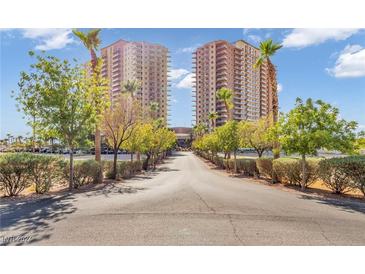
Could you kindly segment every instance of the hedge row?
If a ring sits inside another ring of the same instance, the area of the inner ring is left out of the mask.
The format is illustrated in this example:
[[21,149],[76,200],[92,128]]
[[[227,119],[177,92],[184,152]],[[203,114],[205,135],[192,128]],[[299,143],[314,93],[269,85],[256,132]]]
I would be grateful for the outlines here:
[[[117,179],[120,178],[124,178],[124,179],[132,177],[134,175],[142,170],[142,161],[132,161],[134,162],[126,161],[118,161],[117,164]],[[111,179],[113,174],[112,175],[113,167],[113,161],[104,161],[102,162],[103,166],[103,170],[105,173],[106,178]]]
[[[348,157],[327,159],[313,158],[306,159],[307,174],[305,187],[309,186],[319,179],[331,190],[335,193],[344,193],[351,190],[357,189],[365,195],[365,156],[352,156]],[[302,181],[302,160],[295,158],[281,158],[273,160],[272,158],[261,158],[255,159],[245,158],[237,159],[237,172],[250,176],[261,177],[272,179],[274,175],[276,180],[284,184],[300,186]],[[222,157],[214,156],[205,152],[198,152],[199,155],[209,160],[219,167],[230,172],[234,172],[234,159],[223,159]]]
[[[34,185],[36,193],[41,194],[48,192],[53,185],[57,183],[66,183],[69,179],[69,162],[62,157],[46,155],[37,155],[29,153],[7,153],[0,156],[0,189],[7,196],[13,196],[17,195],[29,186]],[[74,187],[78,188],[83,185],[97,182],[101,172],[106,172],[106,177],[110,172],[113,161],[104,161],[101,166],[96,160],[76,160],[74,163]],[[118,164],[118,177],[125,178],[132,176],[142,169],[142,162],[138,161],[133,162],[121,161]]]

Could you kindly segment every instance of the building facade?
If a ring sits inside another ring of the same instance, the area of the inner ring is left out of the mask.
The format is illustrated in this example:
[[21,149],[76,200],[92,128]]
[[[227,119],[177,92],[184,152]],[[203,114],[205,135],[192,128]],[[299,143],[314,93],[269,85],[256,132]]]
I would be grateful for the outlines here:
[[116,97],[122,92],[122,84],[129,80],[136,80],[140,83],[140,88],[135,94],[135,96],[141,104],[142,108],[145,113],[149,112],[150,105],[156,102],[158,106],[157,111],[157,118],[162,118],[167,124],[169,91],[168,73],[169,67],[169,56],[168,49],[161,45],[144,42],[131,42],[119,40],[114,43],[102,49],[101,52],[103,60],[102,75],[109,80],[111,101],[115,101]]
[[[194,90],[195,119],[196,124],[202,123],[207,125],[211,129],[213,125],[219,126],[223,124],[227,121],[228,116],[223,102],[217,99],[217,90],[224,87],[233,90],[231,117],[236,120],[245,120],[254,121],[259,119],[260,117],[268,115],[271,107],[271,95],[268,87],[269,82],[266,64],[259,68],[255,69],[254,65],[260,54],[259,49],[242,40],[232,43],[222,40],[208,43],[198,48],[193,55],[193,69],[195,73]],[[218,117],[214,124],[209,119],[209,113],[217,112]]]

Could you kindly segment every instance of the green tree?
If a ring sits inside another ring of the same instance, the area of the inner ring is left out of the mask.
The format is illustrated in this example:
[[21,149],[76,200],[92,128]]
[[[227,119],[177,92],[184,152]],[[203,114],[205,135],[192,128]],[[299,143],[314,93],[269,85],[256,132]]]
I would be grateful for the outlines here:
[[[93,97],[93,91],[91,87],[89,74],[86,69],[81,69],[80,66],[73,64],[66,60],[61,60],[52,56],[36,56],[37,62],[31,66],[31,73],[22,72],[20,82],[23,82],[27,87],[33,83],[37,83],[37,88],[32,92],[36,92],[37,103],[35,103],[38,111],[39,123],[45,130],[53,131],[57,137],[62,143],[66,144],[70,152],[70,171],[69,188],[73,189],[74,170],[73,163],[73,154],[76,147],[85,143],[92,127],[95,126],[97,111],[92,103]],[[28,105],[21,106],[26,109]],[[34,96],[31,92],[29,96]]]
[[249,147],[254,148],[257,153],[259,158],[261,157],[264,152],[272,148],[272,142],[269,137],[272,122],[271,121],[272,117],[268,116],[267,117],[263,117],[258,120],[254,122],[250,121],[243,121],[239,122],[238,131],[239,131],[240,145],[242,147]]
[[[12,96],[16,98],[17,103],[17,107],[18,111],[23,112],[28,119],[27,124],[31,127],[32,131],[32,138],[31,142],[32,152],[35,153],[36,139],[38,134],[39,122],[38,120],[40,115],[37,106],[39,91],[41,85],[38,81],[42,79],[37,79],[28,74],[24,72],[21,72],[21,76],[18,85],[20,92],[15,95],[15,91],[12,91]],[[33,56],[34,54],[31,50],[28,55]]]
[[[262,42],[261,42],[259,47],[260,49],[260,55],[256,61],[254,68],[261,68],[265,64],[267,64],[268,71],[269,87],[269,91],[271,94],[271,107],[270,112],[272,116],[273,122],[275,124],[277,123],[278,119],[279,103],[278,98],[276,74],[277,74],[276,69],[270,58],[276,54],[276,53],[282,46],[281,44],[275,43],[270,39],[268,39]],[[275,148],[274,149],[274,158],[279,158],[280,152],[278,148],[278,144],[274,144]]]
[[205,124],[201,123],[198,124],[193,127],[193,131],[195,136],[195,138],[199,138],[203,136],[204,134],[208,132],[208,128]]
[[237,172],[237,164],[236,155],[240,144],[239,140],[240,141],[238,133],[238,122],[236,121],[229,121],[222,126],[221,126],[216,129],[216,133],[219,141],[219,146],[221,150],[225,153],[225,157],[231,153],[232,152],[233,152],[234,158],[234,171]]
[[101,125],[102,130],[107,142],[109,146],[113,148],[114,159],[113,160],[113,169],[112,178],[115,179],[117,174],[117,162],[118,150],[120,149],[124,142],[128,140],[132,135],[138,121],[139,114],[138,109],[138,103],[128,94],[121,94],[115,104],[110,108],[105,111],[103,117]]
[[228,121],[232,119],[232,115],[231,111],[233,107],[232,99],[233,97],[233,91],[227,88],[220,88],[217,92],[217,99],[223,101],[227,114],[227,119]]
[[[74,35],[78,37],[86,48],[90,53],[91,71],[95,79],[100,79],[101,65],[96,53],[101,43],[100,37],[99,37],[101,29],[93,29],[85,33],[76,29],[73,31]],[[102,111],[97,113],[95,128],[95,160],[101,164],[101,138],[100,127],[99,123],[101,118]],[[104,92],[99,93],[95,92],[93,94],[95,98],[92,101],[95,106],[95,110],[101,110],[104,106],[98,104],[104,102],[103,98],[105,97]],[[102,180],[102,172],[101,174],[101,178],[99,178],[99,182],[103,181]],[[95,85],[96,89],[95,91],[100,90]]]
[[350,152],[354,149],[355,135],[354,130],[357,126],[356,122],[352,121],[348,122],[339,118],[339,110],[320,100],[314,101],[309,98],[304,102],[299,98],[297,98],[295,108],[285,115],[282,116],[279,122],[278,128],[279,140],[284,150],[289,154],[296,153],[300,154],[302,159],[302,187],[304,190],[307,174],[306,156],[311,155],[316,155],[319,149],[338,150],[344,152]]

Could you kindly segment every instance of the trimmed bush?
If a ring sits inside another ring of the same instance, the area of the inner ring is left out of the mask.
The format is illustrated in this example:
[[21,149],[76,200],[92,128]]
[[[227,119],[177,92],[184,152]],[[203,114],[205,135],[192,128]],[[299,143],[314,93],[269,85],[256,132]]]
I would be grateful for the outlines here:
[[[273,160],[273,170],[276,174],[277,178],[281,183],[299,186],[301,186],[302,180],[302,160],[295,158],[281,158]],[[313,183],[318,179],[318,168],[320,159],[312,158],[306,159],[307,171],[305,187],[307,187]]]
[[259,175],[264,177],[267,178],[272,179],[273,173],[273,159],[271,158],[257,158],[256,161],[256,165],[259,172]]
[[[141,161],[132,161],[134,162],[126,161],[118,161],[117,164],[117,178],[129,178],[142,170],[143,162]],[[112,179],[112,177],[113,161],[103,161],[103,169],[105,173],[105,175],[108,179]]]
[[212,162],[217,166],[220,168],[224,168],[224,160],[223,158],[218,156],[214,156]]
[[64,165],[65,167],[65,162],[62,158],[54,156],[42,155],[31,155],[29,161],[29,172],[30,178],[35,184],[35,189],[36,193],[41,194],[48,192],[53,184],[60,180],[62,177],[62,172]]
[[135,161],[131,162],[127,161],[120,161],[118,164],[118,169],[117,174],[118,172],[118,177],[123,178],[129,178],[136,174],[138,172],[142,170],[142,162],[140,161]]
[[[241,159],[237,159],[237,172],[242,173],[248,176],[256,176],[258,175],[258,171],[256,167],[256,164],[255,159],[247,158],[239,158]],[[234,159],[230,158],[232,159],[223,159],[223,167],[227,170],[231,172],[235,171],[234,170]]]
[[347,169],[352,182],[353,186],[354,187],[360,191],[361,191],[365,198],[365,156],[350,156],[352,157],[347,157],[346,162]]
[[[104,174],[105,172],[105,177],[108,179],[112,179],[113,175],[113,171],[112,173],[113,167],[113,161],[111,161],[105,160],[107,161],[102,161],[102,167]],[[117,167],[118,169],[118,164]]]
[[347,157],[347,164],[348,172],[352,182],[353,187],[361,191],[365,198],[365,156],[350,156],[352,157]]
[[248,158],[245,158],[241,159],[237,159],[237,166],[238,172],[240,172],[246,175],[251,176],[258,176],[259,173],[257,168],[255,159]]
[[365,181],[365,156],[352,156],[350,157],[336,158],[326,159],[321,161],[319,167],[319,173],[322,180],[324,184],[336,194],[345,193],[349,191],[354,188],[359,189],[365,195],[365,191],[364,187]]
[[0,187],[2,191],[4,191],[6,196],[16,196],[31,184],[29,171],[31,154],[29,153],[8,153],[0,156]]
[[[100,172],[102,172],[102,168],[98,162],[94,160],[78,160],[74,161],[74,188],[78,188],[83,185],[91,183],[97,183],[98,179],[100,175]],[[69,162],[66,166],[65,171],[65,175],[67,179],[69,175]]]

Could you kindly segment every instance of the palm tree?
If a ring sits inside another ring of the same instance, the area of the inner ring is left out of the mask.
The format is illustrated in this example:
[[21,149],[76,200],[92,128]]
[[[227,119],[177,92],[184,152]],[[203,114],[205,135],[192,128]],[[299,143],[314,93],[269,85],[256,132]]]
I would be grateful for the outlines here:
[[122,92],[125,92],[130,93],[132,98],[134,98],[134,94],[141,88],[141,85],[139,81],[137,80],[127,80],[126,82],[122,82],[121,87]]
[[[92,73],[94,74],[98,73],[97,70],[98,59],[96,53],[101,43],[99,36],[101,29],[95,29],[88,31],[90,32],[85,33],[76,29],[72,31],[81,41],[85,47],[89,50],[91,59],[91,65]],[[97,124],[95,128],[95,160],[101,163],[101,134],[99,125]],[[103,178],[99,178],[99,182],[101,182]]]
[[[271,90],[272,97],[271,108],[270,112],[273,120],[274,125],[278,120],[278,112],[279,108],[278,99],[277,88],[276,73],[276,69],[270,59],[282,46],[281,44],[275,43],[270,38],[260,43],[260,55],[256,61],[254,67],[257,68],[261,67],[265,62],[268,66],[269,86],[269,90]],[[274,144],[274,158],[279,158],[280,154],[278,148],[278,144]]]
[[271,38],[267,40],[260,43],[260,55],[256,61],[254,67],[257,68],[261,67],[264,63],[267,63],[268,67],[269,81],[269,85],[270,89],[272,92],[272,109],[269,111],[272,112],[274,122],[277,122],[278,116],[278,103],[277,88],[276,73],[276,69],[274,65],[272,63],[270,59],[281,47],[282,49],[282,45],[273,42]]
[[150,109],[150,115],[154,120],[157,119],[157,113],[159,109],[159,104],[156,102],[151,102],[149,107]]
[[210,112],[208,116],[208,118],[211,122],[211,130],[213,130],[216,126],[216,120],[218,117],[218,113],[216,112]]
[[227,114],[227,120],[231,120],[232,118],[231,110],[233,107],[232,99],[233,95],[233,91],[231,89],[225,88],[220,88],[217,92],[217,99],[222,100],[224,103]]

